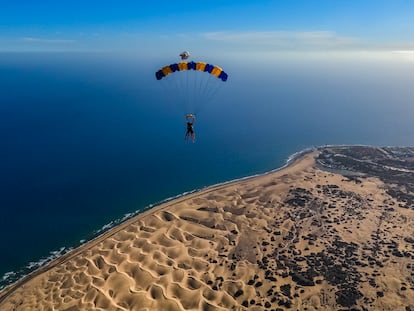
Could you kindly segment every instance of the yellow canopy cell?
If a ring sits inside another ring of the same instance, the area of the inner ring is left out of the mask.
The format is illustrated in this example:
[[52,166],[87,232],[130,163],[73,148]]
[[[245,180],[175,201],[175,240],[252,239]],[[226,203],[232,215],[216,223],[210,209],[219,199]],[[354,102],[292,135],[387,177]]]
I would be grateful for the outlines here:
[[171,73],[173,72],[170,67],[171,66],[166,66],[162,68],[162,71],[164,74],[166,76]]
[[201,62],[197,62],[196,65],[196,70],[200,71],[204,71],[206,64],[207,63]]

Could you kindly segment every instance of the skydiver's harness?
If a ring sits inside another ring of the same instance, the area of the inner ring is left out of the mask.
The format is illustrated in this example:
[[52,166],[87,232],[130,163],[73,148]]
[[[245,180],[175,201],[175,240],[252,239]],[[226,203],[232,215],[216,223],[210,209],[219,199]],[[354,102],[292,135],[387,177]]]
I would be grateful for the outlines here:
[[186,116],[187,126],[187,132],[191,134],[193,134],[194,133],[193,124],[195,120],[195,116],[191,114],[187,114]]

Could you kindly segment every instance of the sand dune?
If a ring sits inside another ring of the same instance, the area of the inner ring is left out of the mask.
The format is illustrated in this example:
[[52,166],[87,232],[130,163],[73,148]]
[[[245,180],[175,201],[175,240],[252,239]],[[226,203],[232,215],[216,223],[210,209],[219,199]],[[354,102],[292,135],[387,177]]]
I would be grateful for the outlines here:
[[[108,232],[101,237],[60,258],[21,282],[4,290],[0,295],[0,310],[197,310],[336,310],[349,308],[373,310],[414,310],[414,245],[403,241],[404,237],[414,236],[414,211],[409,209],[391,211],[383,206],[385,202],[396,204],[385,192],[381,181],[375,178],[366,178],[357,183],[338,174],[326,172],[315,167],[314,152],[306,155],[285,169],[258,177],[208,189],[167,203],[132,219]],[[391,255],[398,239],[397,250],[411,255],[401,256]]]

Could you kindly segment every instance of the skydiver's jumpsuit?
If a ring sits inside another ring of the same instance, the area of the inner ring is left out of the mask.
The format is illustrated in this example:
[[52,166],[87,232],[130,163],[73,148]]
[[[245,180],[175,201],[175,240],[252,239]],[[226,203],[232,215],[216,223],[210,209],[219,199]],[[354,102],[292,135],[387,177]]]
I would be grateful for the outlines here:
[[188,121],[187,122],[187,129],[185,137],[186,141],[191,136],[193,143],[195,140],[195,136],[194,132],[193,123]]

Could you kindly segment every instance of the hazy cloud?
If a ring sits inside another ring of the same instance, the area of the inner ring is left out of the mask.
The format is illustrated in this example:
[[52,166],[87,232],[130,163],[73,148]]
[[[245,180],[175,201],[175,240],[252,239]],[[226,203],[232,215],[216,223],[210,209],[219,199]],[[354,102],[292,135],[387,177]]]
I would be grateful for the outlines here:
[[309,49],[322,49],[330,48],[334,49],[338,48],[351,48],[356,46],[360,43],[358,38],[343,36],[331,31],[305,31],[301,32],[285,31],[253,32],[213,32],[203,33],[202,35],[205,39],[219,42],[223,42],[233,44],[238,44],[248,46],[256,46],[262,48],[264,47],[286,49],[300,48]]
[[403,59],[407,60],[414,61],[414,50],[394,50],[396,51],[392,51],[393,56]]
[[64,39],[49,39],[45,38],[29,37],[24,37],[20,39],[25,42],[39,43],[52,44],[68,44],[76,42],[76,40]]

